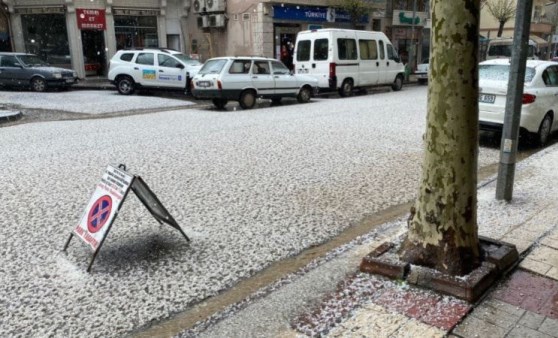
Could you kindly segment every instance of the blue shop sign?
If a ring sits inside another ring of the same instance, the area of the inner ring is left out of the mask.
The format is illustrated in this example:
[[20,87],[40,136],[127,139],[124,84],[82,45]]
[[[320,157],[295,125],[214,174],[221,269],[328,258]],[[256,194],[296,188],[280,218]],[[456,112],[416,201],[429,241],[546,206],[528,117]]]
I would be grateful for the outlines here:
[[[351,22],[349,13],[345,11],[338,9],[327,7],[311,7],[299,6],[273,5],[273,19],[319,22],[342,22],[347,23]],[[368,15],[363,15],[359,21],[361,23],[368,23]]]

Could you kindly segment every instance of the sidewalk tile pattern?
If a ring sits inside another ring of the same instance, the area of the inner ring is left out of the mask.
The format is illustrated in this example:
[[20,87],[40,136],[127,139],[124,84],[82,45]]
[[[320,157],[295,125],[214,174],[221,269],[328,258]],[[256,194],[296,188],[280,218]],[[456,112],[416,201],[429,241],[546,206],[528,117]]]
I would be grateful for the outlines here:
[[346,337],[350,336],[373,337],[404,337],[409,333],[401,328],[408,325],[414,325],[417,331],[424,332],[422,336],[441,337],[458,323],[471,309],[471,305],[463,301],[450,296],[441,296],[431,291],[420,289],[368,274],[358,273],[340,282],[335,292],[325,297],[313,312],[303,314],[293,320],[291,324],[293,329],[307,336],[323,336]]

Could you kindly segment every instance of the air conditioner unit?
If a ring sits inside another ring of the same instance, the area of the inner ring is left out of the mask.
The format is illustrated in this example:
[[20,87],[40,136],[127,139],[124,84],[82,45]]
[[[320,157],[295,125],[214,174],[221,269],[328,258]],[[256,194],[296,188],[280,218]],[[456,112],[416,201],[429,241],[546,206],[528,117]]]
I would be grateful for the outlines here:
[[223,14],[217,14],[215,15],[209,15],[209,27],[224,27],[225,25],[225,15]]
[[225,12],[226,2],[225,0],[205,0],[206,10],[208,12]]
[[[202,19],[201,20],[201,27],[206,28],[210,27],[210,21],[208,16],[206,15],[205,15],[198,17],[198,20]],[[199,23],[198,26],[199,28]]]
[[193,13],[197,14],[201,12],[202,12],[202,7],[203,9],[205,0],[194,0],[193,3],[192,7],[193,9]]

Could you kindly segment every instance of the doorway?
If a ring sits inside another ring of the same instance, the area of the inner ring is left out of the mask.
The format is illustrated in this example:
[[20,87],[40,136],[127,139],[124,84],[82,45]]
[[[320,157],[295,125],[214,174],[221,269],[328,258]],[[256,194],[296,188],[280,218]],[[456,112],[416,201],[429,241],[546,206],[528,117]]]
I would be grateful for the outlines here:
[[101,76],[106,75],[106,57],[104,37],[104,32],[100,30],[82,30],[81,33],[83,50],[85,74],[87,76]]

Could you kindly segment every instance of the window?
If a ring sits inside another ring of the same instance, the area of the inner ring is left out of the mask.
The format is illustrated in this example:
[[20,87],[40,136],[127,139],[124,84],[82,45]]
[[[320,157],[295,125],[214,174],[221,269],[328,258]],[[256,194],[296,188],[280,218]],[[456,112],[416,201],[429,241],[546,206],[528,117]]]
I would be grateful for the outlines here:
[[136,62],[138,64],[146,65],[150,65],[153,66],[154,64],[154,54],[152,53],[139,53],[137,57]]
[[310,57],[311,41],[307,40],[302,40],[304,41],[299,41],[297,46],[296,53],[296,60],[299,61],[309,61]]
[[357,59],[357,55],[356,40],[352,39],[345,39],[339,38],[341,39],[337,39],[338,49],[338,58],[341,60],[355,60]]
[[377,48],[377,44],[376,40],[359,40],[360,58],[360,59],[365,60],[376,60],[378,57]]
[[558,68],[556,67],[549,67],[544,71],[542,76],[544,81],[547,86],[558,86]]
[[[508,81],[509,75],[509,65],[479,65],[479,79],[483,79],[501,81]],[[524,82],[526,83],[531,82],[536,72],[534,68],[527,67],[525,73],[525,78]],[[550,81],[550,79],[547,80]]]
[[380,55],[380,59],[385,59],[385,54],[384,43],[381,39],[379,42]]
[[273,61],[272,64],[273,74],[289,74],[290,72],[290,71],[283,63],[275,61]]
[[234,74],[248,74],[250,69],[251,64],[251,60],[235,60],[232,64],[229,70],[229,73]]
[[327,60],[328,58],[328,50],[329,48],[328,43],[328,39],[316,39],[314,43],[314,52],[313,59],[317,61],[323,60]]
[[252,72],[254,74],[269,74],[271,73],[270,70],[269,62],[265,61],[255,61],[254,64]]
[[16,67],[17,59],[13,56],[2,56],[0,62],[0,67]]
[[172,57],[168,55],[163,54],[159,54],[158,57],[158,65],[163,67],[176,68],[180,66],[182,64]]
[[122,54],[120,58],[122,61],[131,62],[132,58],[133,60],[134,53],[126,53]]

